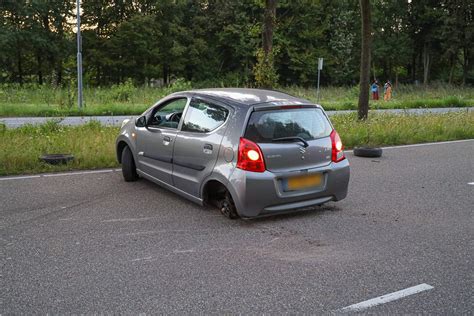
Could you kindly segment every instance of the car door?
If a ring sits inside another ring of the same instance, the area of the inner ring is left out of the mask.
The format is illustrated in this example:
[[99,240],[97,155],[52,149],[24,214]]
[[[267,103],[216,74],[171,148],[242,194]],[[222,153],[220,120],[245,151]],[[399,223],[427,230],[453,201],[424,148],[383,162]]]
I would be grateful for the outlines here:
[[155,107],[147,117],[146,127],[136,127],[136,146],[138,163],[137,168],[141,171],[158,180],[167,184],[172,185],[172,158],[175,139],[184,109],[188,102],[188,98],[184,97],[169,100]]
[[176,137],[173,156],[173,178],[174,186],[183,191],[194,196],[199,197],[200,186],[202,182],[207,176],[211,174],[215,165],[219,151],[222,139],[225,133],[226,121],[232,109],[225,105],[217,102],[195,97],[191,99],[186,111],[184,119],[181,128]]

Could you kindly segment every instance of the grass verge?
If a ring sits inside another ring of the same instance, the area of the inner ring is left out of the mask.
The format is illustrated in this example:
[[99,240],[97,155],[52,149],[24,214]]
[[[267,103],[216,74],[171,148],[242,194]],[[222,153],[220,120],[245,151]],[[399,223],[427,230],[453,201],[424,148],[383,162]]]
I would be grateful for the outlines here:
[[[84,93],[85,106],[81,111],[76,107],[75,89],[57,88],[31,85],[22,87],[14,85],[0,85],[0,117],[33,116],[45,116],[49,117],[58,116],[129,115],[138,115],[157,101],[167,95],[173,92],[192,89],[194,86],[190,83],[179,80],[169,87],[158,88],[144,87],[136,87],[129,83],[103,88],[85,88]],[[394,91],[392,101],[369,101],[372,109],[461,107],[467,107],[474,106],[474,88],[444,85],[428,86],[399,85]],[[347,110],[356,109],[359,90],[357,86],[351,87],[322,87],[319,102],[317,100],[316,89],[293,86],[279,88],[284,92],[322,104],[326,110]]]
[[[52,172],[66,170],[108,168],[117,166],[114,149],[115,139],[118,133],[118,127],[105,127],[96,122],[92,122],[83,126],[71,127],[64,127],[53,121],[44,124],[34,126],[28,125],[15,129],[8,129],[3,126],[0,130],[0,175]],[[41,162],[38,157],[46,153],[72,153],[75,157],[74,161],[66,165],[54,166]]]
[[[16,129],[8,129],[0,125],[0,175],[7,175],[62,171],[67,170],[108,168],[118,166],[115,156],[115,139],[118,133],[118,127],[105,127],[96,122],[76,127],[64,127],[55,122],[48,122],[47,124],[36,126],[26,126]],[[465,139],[474,139],[474,112],[452,113],[436,115],[391,115],[383,114],[373,115],[366,121],[357,121],[355,114],[344,114],[332,116],[331,120],[341,136],[346,148],[352,148],[359,145],[374,145],[383,146]],[[71,153],[75,155],[75,160],[67,165],[57,166],[51,166],[40,161],[37,157],[46,153]]]
[[412,144],[467,139],[474,139],[474,112],[457,112],[455,113],[416,115],[404,115],[382,114],[371,115],[367,121],[357,121],[356,114],[340,115],[331,116],[331,120],[338,131],[346,148],[352,148],[363,145],[380,146],[386,146]]

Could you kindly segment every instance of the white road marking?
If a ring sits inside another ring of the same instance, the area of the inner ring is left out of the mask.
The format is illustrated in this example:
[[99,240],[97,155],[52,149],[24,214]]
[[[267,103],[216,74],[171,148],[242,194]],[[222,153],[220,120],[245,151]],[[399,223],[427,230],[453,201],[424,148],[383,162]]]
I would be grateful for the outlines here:
[[223,229],[175,229],[169,230],[165,229],[163,230],[145,231],[135,232],[122,234],[118,234],[118,236],[127,236],[146,235],[164,233],[188,233],[209,232],[214,232],[218,230],[227,230],[226,228],[222,228]]
[[141,221],[148,220],[156,218],[157,217],[144,217],[140,218],[131,218],[113,219],[104,220],[101,222],[128,222]]
[[211,248],[207,250],[205,249],[202,251],[229,251],[234,249],[232,248]]
[[44,177],[54,177],[63,176],[76,175],[91,174],[95,174],[106,173],[115,172],[122,169],[107,169],[105,170],[96,170],[88,171],[74,172],[56,173],[51,174],[47,174],[41,175]]
[[0,178],[0,181],[15,180],[28,179],[35,178],[39,178],[42,176],[38,175],[33,175],[35,176],[24,176],[8,177],[4,177]]
[[149,260],[153,258],[152,256],[148,256],[150,257],[138,258],[131,260],[132,262],[145,260]]
[[[391,146],[385,147],[380,147],[385,150],[396,149],[425,146],[440,145],[445,144],[458,143],[474,141],[474,139],[468,139],[464,140],[448,141],[438,142],[422,143],[418,144],[402,145]],[[353,150],[344,150],[345,153],[353,153]]]
[[[396,149],[406,148],[415,147],[427,146],[438,145],[456,143],[469,142],[474,141],[474,139],[466,139],[464,140],[448,141],[438,142],[422,143],[418,144],[400,145],[393,146],[381,147],[381,148],[385,150]],[[348,153],[352,153],[354,151],[352,150],[344,150],[344,152]]]
[[192,249],[188,250],[175,250],[172,252],[177,253],[192,253],[196,251]]
[[474,182],[468,182],[470,183],[466,183],[469,185],[474,185]]
[[340,310],[342,312],[354,312],[363,310],[375,306],[393,301],[412,295],[425,291],[433,289],[434,287],[430,285],[423,283],[412,287],[395,292],[381,296],[365,301],[345,307]]
[[0,181],[16,180],[31,179],[35,178],[52,177],[66,176],[77,175],[98,174],[115,172],[120,171],[122,170],[120,169],[104,169],[100,170],[91,170],[85,171],[67,172],[59,173],[43,174],[39,175],[21,176],[4,177],[0,177]]
[[215,251],[226,251],[233,250],[233,248],[208,248],[210,249],[203,248],[205,249],[201,249],[195,250],[196,249],[182,250],[173,250],[172,254],[173,253],[175,254],[192,253],[201,253]]
[[458,143],[474,141],[474,139],[466,139],[464,140],[447,141],[437,142],[424,143],[416,144],[404,145],[390,146],[386,147],[382,147],[382,149],[396,149],[401,148],[418,147],[425,146],[440,145],[445,144]]

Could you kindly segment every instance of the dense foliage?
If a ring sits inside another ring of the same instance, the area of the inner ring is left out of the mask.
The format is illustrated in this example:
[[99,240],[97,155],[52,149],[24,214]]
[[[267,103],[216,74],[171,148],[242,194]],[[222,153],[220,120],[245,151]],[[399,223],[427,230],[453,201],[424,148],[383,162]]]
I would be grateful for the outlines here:
[[[85,85],[100,86],[122,83],[130,79],[136,84],[166,84],[177,77],[206,86],[225,85],[254,85],[256,77],[265,80],[278,80],[281,85],[314,85],[316,80],[317,57],[325,57],[322,79],[323,84],[342,85],[353,84],[358,82],[360,50],[360,11],[358,1],[334,0],[279,0],[277,4],[273,46],[274,71],[270,74],[260,71],[258,56],[262,46],[263,0],[82,0],[83,46]],[[474,46],[473,15],[474,3],[470,0],[372,0],[373,37],[371,75],[383,80],[410,82],[426,82],[438,80],[454,83],[473,83],[472,53]],[[56,85],[72,84],[75,77],[75,0],[0,0],[0,82],[51,84]]]

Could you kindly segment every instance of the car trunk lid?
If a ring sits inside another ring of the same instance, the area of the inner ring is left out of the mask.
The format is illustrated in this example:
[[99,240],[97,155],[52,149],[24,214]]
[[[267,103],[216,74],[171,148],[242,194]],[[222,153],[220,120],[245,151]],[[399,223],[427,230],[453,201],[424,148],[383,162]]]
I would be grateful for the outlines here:
[[329,137],[325,137],[319,139],[308,141],[309,146],[305,147],[301,142],[280,142],[280,141],[272,143],[258,143],[262,151],[264,157],[266,168],[267,170],[275,172],[284,172],[288,171],[315,168],[328,165],[331,161],[331,141]]

